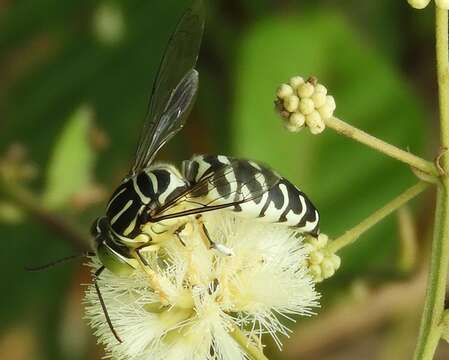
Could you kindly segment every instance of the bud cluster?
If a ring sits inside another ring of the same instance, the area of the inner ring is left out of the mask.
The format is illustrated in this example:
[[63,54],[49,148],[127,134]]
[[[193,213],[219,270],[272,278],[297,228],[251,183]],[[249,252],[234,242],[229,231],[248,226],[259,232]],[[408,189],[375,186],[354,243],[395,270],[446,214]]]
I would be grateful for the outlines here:
[[[407,0],[410,6],[411,6],[416,9],[422,9],[426,7],[430,2],[430,0]],[[438,8],[448,10],[449,8],[449,0],[435,0],[436,5]]]
[[306,251],[308,254],[307,264],[310,273],[316,282],[321,282],[324,280],[333,276],[336,270],[340,267],[341,261],[339,256],[326,250],[326,246],[329,240],[327,235],[321,233],[318,238],[308,237],[305,242],[304,246]]
[[280,114],[285,120],[285,126],[289,131],[296,132],[300,131],[303,127],[307,126],[310,130],[312,134],[320,134],[325,128],[325,120],[331,118],[336,107],[335,100],[331,95],[327,95],[327,91],[326,87],[318,83],[316,78],[312,77],[305,81],[301,76],[295,76],[290,79],[288,83],[281,84],[278,88],[276,94],[277,98],[276,102],[276,107]]

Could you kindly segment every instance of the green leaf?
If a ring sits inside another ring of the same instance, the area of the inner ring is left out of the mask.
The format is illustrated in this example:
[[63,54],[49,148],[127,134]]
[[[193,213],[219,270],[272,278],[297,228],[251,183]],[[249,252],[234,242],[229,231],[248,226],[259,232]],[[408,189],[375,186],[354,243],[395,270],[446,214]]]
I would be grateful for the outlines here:
[[95,156],[88,143],[88,134],[93,115],[90,107],[83,105],[71,115],[56,144],[48,167],[46,189],[43,195],[44,203],[51,208],[59,208],[66,204],[70,198],[84,187],[88,186],[91,181],[92,169],[95,158]]
[[[354,34],[353,28],[340,16],[331,12],[322,12],[273,19],[258,23],[242,40],[236,70],[236,91],[233,127],[234,152],[238,155],[265,162],[304,190],[320,210],[322,218],[321,227],[323,232],[334,238],[360,221],[413,183],[414,177],[407,167],[327,129],[319,136],[311,135],[307,129],[298,134],[289,133],[283,129],[281,120],[275,113],[273,104],[276,88],[294,75],[308,76],[315,75],[329,90],[336,100],[337,105],[336,116],[389,142],[418,154],[423,148],[424,121],[425,116],[419,101],[397,71],[377,52]],[[389,218],[365,235],[343,254],[342,272],[368,270],[382,271],[392,266],[397,246],[397,234],[394,218]]]
[[5,201],[0,200],[0,223],[15,224],[21,223],[25,219],[25,215],[21,208],[12,203]]

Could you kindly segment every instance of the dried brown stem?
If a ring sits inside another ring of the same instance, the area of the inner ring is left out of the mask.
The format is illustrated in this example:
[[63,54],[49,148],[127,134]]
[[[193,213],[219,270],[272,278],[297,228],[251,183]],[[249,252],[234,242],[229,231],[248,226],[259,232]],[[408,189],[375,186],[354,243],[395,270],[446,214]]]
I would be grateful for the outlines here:
[[396,315],[408,309],[418,309],[422,304],[425,291],[426,272],[422,271],[409,281],[386,285],[374,293],[368,295],[361,300],[346,301],[340,305],[336,306],[326,313],[325,312],[309,323],[303,324],[296,329],[294,334],[285,345],[285,359],[315,358],[318,353],[323,353],[345,341],[358,338],[360,334],[377,328]]

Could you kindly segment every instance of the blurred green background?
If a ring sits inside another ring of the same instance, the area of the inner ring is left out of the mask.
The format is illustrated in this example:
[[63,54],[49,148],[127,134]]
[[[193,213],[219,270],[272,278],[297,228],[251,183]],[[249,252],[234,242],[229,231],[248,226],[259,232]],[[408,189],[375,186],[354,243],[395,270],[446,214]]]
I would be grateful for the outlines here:
[[[264,161],[306,191],[322,213],[322,231],[335,238],[416,181],[409,168],[328,130],[316,137],[305,131],[294,135],[284,130],[273,109],[275,88],[293,75],[316,75],[337,100],[336,116],[383,139],[430,159],[437,152],[436,91],[433,46],[433,12],[429,9],[417,13],[402,1],[219,0],[207,2],[207,23],[198,66],[200,74],[200,94],[186,128],[161,152],[159,158],[179,164],[194,153],[220,153]],[[153,78],[169,35],[188,2],[171,0],[89,1],[55,0],[0,0],[0,151],[2,168],[19,167],[16,185],[32,194],[32,202],[71,221],[79,232],[87,232],[93,219],[102,213],[107,197],[127,171],[137,142]],[[425,193],[403,216],[414,224],[418,257],[407,266],[401,266],[402,249],[409,241],[400,238],[397,217],[391,216],[342,253],[342,268],[335,277],[318,287],[323,293],[321,315],[290,325],[295,330],[281,354],[273,345],[266,350],[271,359],[409,359],[416,335],[424,283],[420,264],[424,263],[433,211],[432,192]],[[79,252],[90,244],[75,245],[64,238],[51,223],[23,211],[11,195],[11,189],[2,185],[0,192],[0,268],[4,277],[0,284],[0,359],[98,359],[103,355],[82,318],[83,285],[90,281],[88,270],[77,261],[39,273],[27,273],[23,267],[40,264]],[[440,357],[449,356],[443,347]]]

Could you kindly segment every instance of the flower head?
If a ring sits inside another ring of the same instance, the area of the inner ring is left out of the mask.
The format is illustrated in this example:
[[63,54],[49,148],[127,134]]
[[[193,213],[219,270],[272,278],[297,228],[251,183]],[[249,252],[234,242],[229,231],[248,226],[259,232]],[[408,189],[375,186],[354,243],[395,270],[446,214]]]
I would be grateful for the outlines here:
[[[161,285],[168,301],[162,302],[160,296],[151,287],[144,271],[136,270],[132,276],[119,277],[106,270],[98,280],[113,326],[124,342],[118,343],[109,329],[97,295],[93,286],[89,286],[86,293],[86,315],[100,342],[104,344],[108,352],[114,359],[217,359],[230,360],[247,359],[245,352],[233,336],[235,328],[243,331],[255,346],[263,334],[268,333],[281,345],[279,335],[287,335],[289,330],[281,319],[292,319],[293,315],[312,315],[312,308],[317,306],[318,295],[314,288],[314,283],[305,265],[306,253],[302,238],[291,229],[281,225],[268,224],[238,217],[227,211],[218,211],[203,215],[203,220],[211,240],[222,246],[232,250],[233,255],[228,256],[206,247],[201,237],[201,225],[195,220],[191,220],[188,231],[180,234],[183,244],[175,236],[165,242],[158,252],[145,254],[152,269],[159,276]],[[94,257],[91,270],[96,270],[100,265]]]

